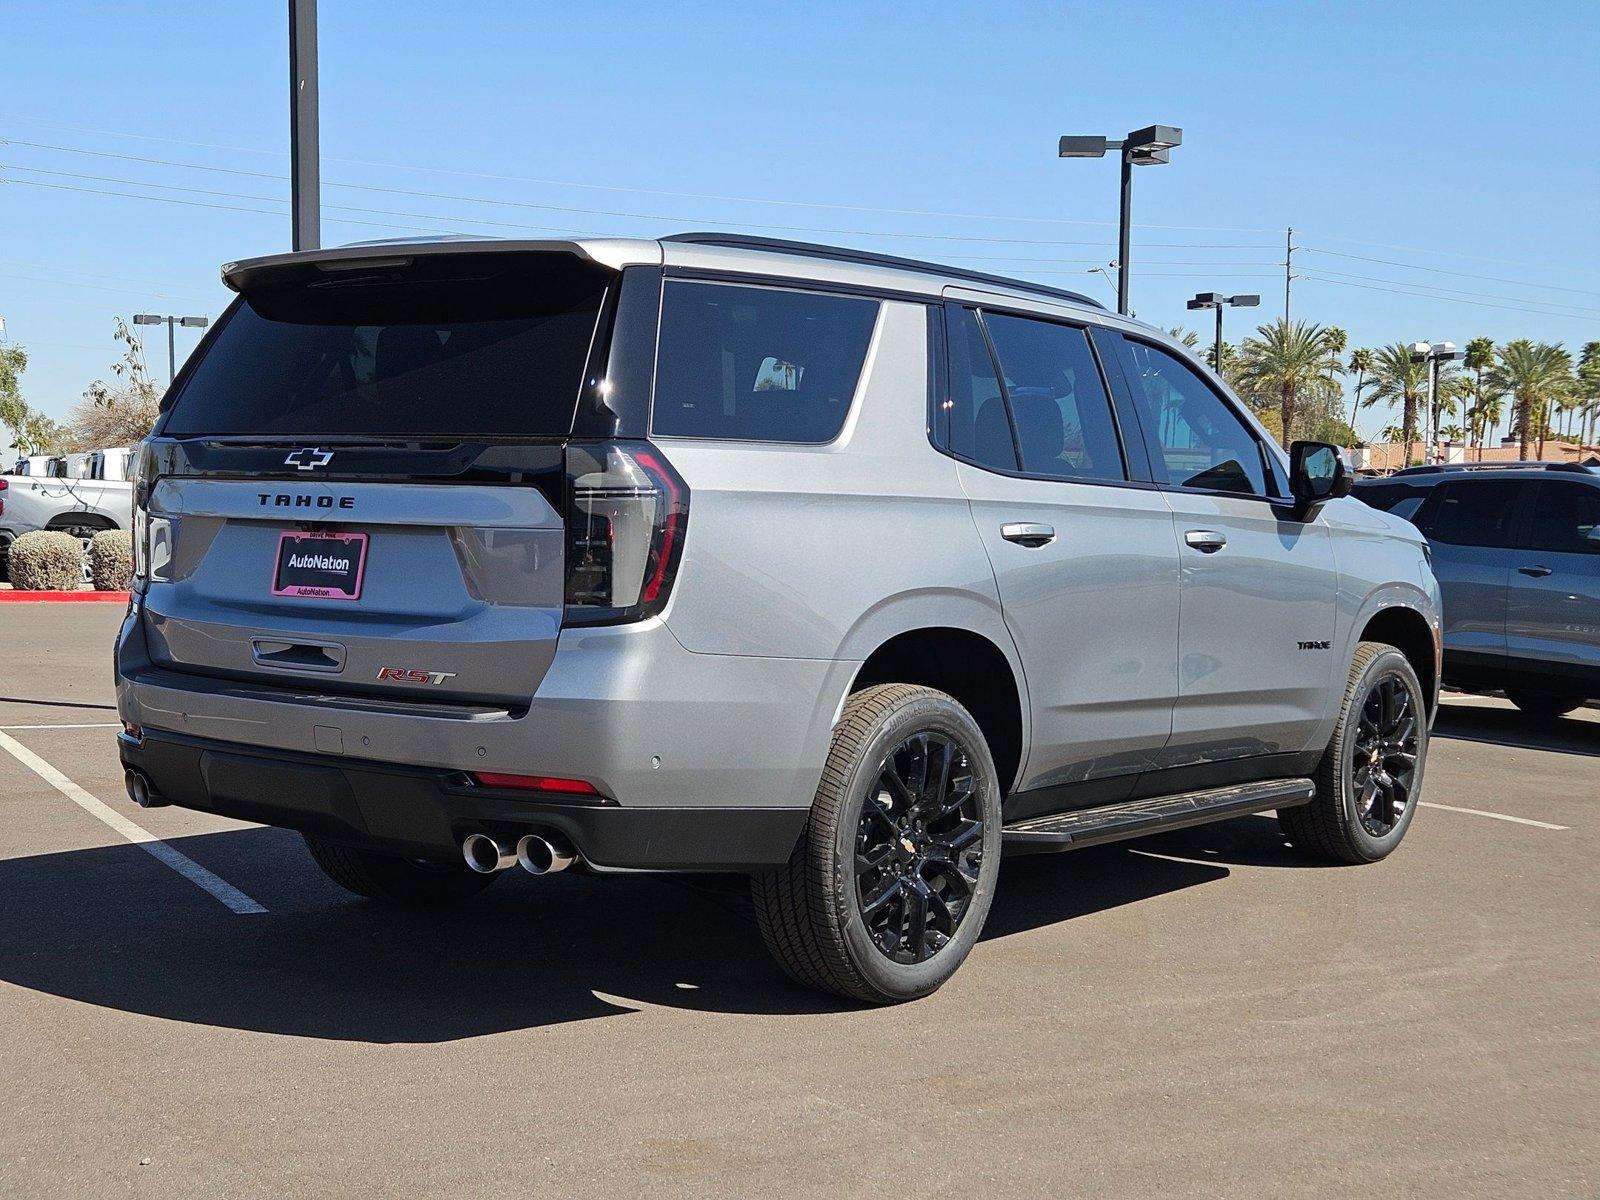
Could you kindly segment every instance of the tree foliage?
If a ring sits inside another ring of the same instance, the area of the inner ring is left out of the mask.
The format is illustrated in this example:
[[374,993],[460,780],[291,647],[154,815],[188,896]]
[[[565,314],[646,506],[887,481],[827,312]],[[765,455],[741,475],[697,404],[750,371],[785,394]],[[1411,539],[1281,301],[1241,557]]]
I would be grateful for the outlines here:
[[123,346],[122,358],[112,366],[113,382],[97,380],[90,384],[83,397],[72,409],[67,422],[67,440],[73,449],[83,451],[111,446],[133,444],[148,436],[159,413],[159,392],[149,375],[142,342],[119,317],[115,337]]

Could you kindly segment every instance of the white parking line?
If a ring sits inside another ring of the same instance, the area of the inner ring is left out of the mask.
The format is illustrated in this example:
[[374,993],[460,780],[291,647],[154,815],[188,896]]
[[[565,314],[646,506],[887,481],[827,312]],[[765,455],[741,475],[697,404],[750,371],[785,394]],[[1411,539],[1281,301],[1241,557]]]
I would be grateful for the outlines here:
[[43,759],[4,732],[0,732],[0,748],[36,774],[63,796],[193,883],[238,914],[263,913],[267,911],[261,904],[111,808],[80,787]]
[[11,730],[81,729],[121,729],[121,723],[105,723],[67,724],[63,723],[37,724],[0,725],[0,731]]
[[1476,809],[1419,801],[1419,806],[1500,820],[1555,831],[1566,831],[1571,827],[1525,818]]

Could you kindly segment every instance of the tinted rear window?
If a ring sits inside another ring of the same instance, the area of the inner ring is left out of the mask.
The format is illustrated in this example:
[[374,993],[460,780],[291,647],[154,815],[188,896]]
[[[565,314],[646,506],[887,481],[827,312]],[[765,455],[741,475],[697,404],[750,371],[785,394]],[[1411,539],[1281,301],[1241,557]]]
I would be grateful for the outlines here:
[[173,435],[558,436],[569,433],[606,282],[591,266],[564,256],[549,263],[470,264],[474,277],[379,278],[363,281],[328,280],[250,294],[236,303],[174,400],[162,432]]
[[1478,480],[1447,483],[1438,486],[1438,498],[1425,516],[1427,536],[1449,544],[1501,548],[1510,546],[1514,512],[1524,484],[1519,482]]
[[652,421],[653,433],[670,436],[821,444],[837,436],[849,411],[881,305],[871,298],[671,279],[664,289]]

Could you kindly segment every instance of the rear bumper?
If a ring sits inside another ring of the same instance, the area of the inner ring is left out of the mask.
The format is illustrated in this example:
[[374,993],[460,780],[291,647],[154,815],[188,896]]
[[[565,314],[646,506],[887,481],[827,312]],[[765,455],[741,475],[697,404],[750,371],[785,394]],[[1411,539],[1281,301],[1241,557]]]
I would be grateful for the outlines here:
[[164,798],[179,806],[302,831],[370,850],[416,857],[456,859],[462,838],[481,831],[511,842],[526,833],[559,834],[571,842],[586,861],[599,868],[656,870],[751,871],[786,862],[809,815],[806,809],[723,807],[626,807],[616,804],[577,804],[521,796],[470,786],[462,773],[289,752],[173,734],[147,732],[141,741],[119,734],[119,753],[124,766],[143,772]]
[[623,808],[809,810],[826,759],[832,725],[857,663],[694,653],[685,650],[659,620],[624,626],[562,630],[553,660],[523,712],[431,704],[426,689],[398,689],[381,697],[332,693],[322,678],[290,671],[251,680],[223,679],[160,668],[149,659],[137,598],[118,640],[116,670],[119,716],[151,733],[237,745],[242,751],[347,758],[402,772],[410,768],[545,775],[585,780]]

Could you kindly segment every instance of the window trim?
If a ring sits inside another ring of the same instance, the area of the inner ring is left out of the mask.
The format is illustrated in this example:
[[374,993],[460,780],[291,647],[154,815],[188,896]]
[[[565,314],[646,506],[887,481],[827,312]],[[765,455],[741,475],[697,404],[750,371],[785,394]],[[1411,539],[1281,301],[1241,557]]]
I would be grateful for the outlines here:
[[[1012,434],[1012,446],[1017,469],[1009,471],[968,457],[951,448],[949,410],[936,426],[941,437],[932,444],[943,454],[976,469],[1007,477],[1051,483],[1117,487],[1148,486],[1148,481],[1136,478],[1116,391],[1094,333],[1098,326],[1057,315],[1001,305],[991,306],[951,298],[941,301],[941,395],[934,398],[935,411],[950,394],[949,354],[951,313],[964,310],[973,312],[986,347]],[[1073,478],[1025,470],[1008,384],[984,316],[990,313],[1078,330],[1082,335],[1099,377],[1118,450],[1122,474],[1121,479]]]
[[1119,338],[1118,353],[1119,366],[1124,375],[1131,405],[1138,414],[1139,405],[1131,390],[1138,373],[1132,360],[1131,344],[1140,344],[1164,354],[1190,369],[1203,386],[1209,390],[1239,424],[1246,436],[1255,444],[1267,490],[1266,494],[1246,493],[1217,489],[1193,487],[1154,478],[1156,461],[1161,462],[1163,474],[1167,470],[1164,455],[1156,433],[1145,428],[1141,414],[1137,420],[1143,436],[1153,485],[1157,490],[1267,503],[1287,513],[1294,508],[1292,496],[1279,494],[1287,480],[1280,480],[1280,466],[1270,448],[1230,395],[1206,378],[1204,365],[1197,367],[1152,338],[1115,328],[1107,328],[1107,334]]
[[[835,445],[850,427],[863,381],[867,378],[869,364],[883,324],[886,300],[893,298],[870,289],[864,290],[847,286],[811,286],[811,281],[786,281],[767,276],[681,269],[664,269],[656,315],[656,335],[650,375],[650,409],[647,437],[686,442],[751,446],[803,447],[815,448]],[[665,287],[675,279],[685,282],[826,295],[840,295],[874,301],[876,311],[851,398],[837,431],[829,438],[817,441],[759,438],[741,438],[658,432],[655,427],[655,406],[659,391],[659,375],[662,339],[661,330],[666,308]]]

